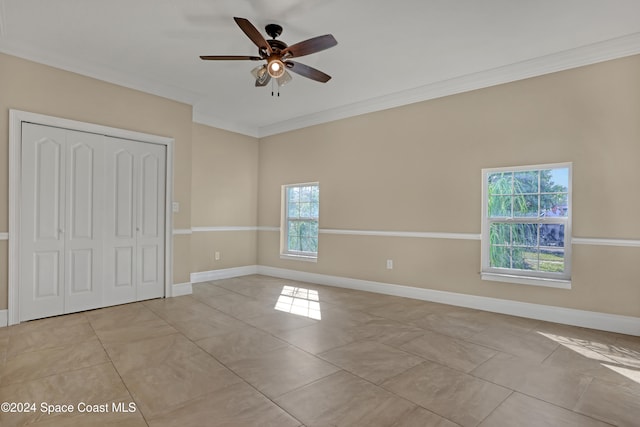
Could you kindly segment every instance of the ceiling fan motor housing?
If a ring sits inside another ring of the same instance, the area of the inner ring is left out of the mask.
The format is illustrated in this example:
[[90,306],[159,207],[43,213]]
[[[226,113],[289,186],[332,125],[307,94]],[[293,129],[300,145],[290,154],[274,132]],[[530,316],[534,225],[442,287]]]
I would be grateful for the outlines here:
[[283,29],[280,25],[274,24],[267,24],[265,28],[267,34],[274,39],[281,35]]

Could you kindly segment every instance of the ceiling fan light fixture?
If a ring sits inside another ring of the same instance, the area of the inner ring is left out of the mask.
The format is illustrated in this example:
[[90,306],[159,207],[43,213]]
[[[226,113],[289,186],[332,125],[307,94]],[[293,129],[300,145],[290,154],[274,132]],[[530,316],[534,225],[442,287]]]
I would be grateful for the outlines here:
[[279,78],[283,76],[286,70],[285,71],[285,66],[283,62],[281,60],[277,59],[272,59],[268,61],[267,70],[269,74],[272,78]]
[[266,65],[261,65],[251,70],[251,74],[257,79],[262,79],[267,72],[267,68]]
[[285,71],[282,76],[276,79],[279,88],[285,85],[291,81],[292,79],[291,75],[287,72]]

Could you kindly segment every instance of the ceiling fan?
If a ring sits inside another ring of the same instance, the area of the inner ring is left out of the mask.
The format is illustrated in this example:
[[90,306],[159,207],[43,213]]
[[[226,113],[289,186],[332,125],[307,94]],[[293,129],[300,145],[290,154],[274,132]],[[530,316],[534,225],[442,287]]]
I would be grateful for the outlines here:
[[272,39],[266,40],[250,21],[244,18],[233,17],[236,23],[258,48],[258,56],[216,55],[199,56],[204,60],[245,60],[258,61],[265,60],[266,64],[254,68],[251,72],[255,78],[255,87],[266,86],[273,77],[281,87],[292,79],[287,70],[319,82],[325,83],[332,78],[323,72],[314,68],[298,62],[292,61],[291,58],[296,58],[315,53],[337,45],[335,38],[330,34],[315,37],[289,46],[282,41],[276,39],[282,32],[282,26],[275,24],[270,24],[265,27],[266,32]]

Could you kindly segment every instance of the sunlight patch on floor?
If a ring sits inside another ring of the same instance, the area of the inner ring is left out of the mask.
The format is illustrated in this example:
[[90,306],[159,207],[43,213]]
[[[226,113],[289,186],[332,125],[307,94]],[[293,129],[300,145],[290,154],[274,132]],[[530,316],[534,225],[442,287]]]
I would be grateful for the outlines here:
[[636,370],[623,367],[610,365],[604,363],[601,365],[619,374],[624,376],[637,383],[640,384],[640,372]]
[[539,332],[537,333],[552,340],[586,358],[599,362],[601,366],[609,369],[639,384],[640,384],[640,352],[633,350],[622,345],[601,343],[596,341],[547,333]]
[[284,286],[274,308],[277,310],[317,320],[321,320],[321,312],[318,291],[291,286]]

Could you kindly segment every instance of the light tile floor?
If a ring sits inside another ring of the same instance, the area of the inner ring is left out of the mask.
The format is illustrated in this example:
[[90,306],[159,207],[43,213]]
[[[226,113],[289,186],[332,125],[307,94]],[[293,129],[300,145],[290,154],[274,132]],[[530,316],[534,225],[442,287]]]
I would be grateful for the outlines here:
[[640,338],[561,325],[414,300],[260,276],[249,276],[194,285],[193,296],[154,300],[35,321],[0,329],[0,402],[15,402],[11,409],[30,409],[21,413],[0,411],[0,425],[87,426],[326,426],[509,426],[640,426]]

